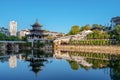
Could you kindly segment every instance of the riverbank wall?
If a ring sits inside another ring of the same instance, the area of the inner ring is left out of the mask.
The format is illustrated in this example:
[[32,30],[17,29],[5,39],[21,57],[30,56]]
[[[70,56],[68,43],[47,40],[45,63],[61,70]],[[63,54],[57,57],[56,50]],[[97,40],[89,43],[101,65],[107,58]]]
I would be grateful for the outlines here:
[[120,54],[120,46],[102,46],[88,45],[58,45],[53,48],[58,49],[62,51],[78,51],[82,52],[95,53],[100,53],[113,54]]

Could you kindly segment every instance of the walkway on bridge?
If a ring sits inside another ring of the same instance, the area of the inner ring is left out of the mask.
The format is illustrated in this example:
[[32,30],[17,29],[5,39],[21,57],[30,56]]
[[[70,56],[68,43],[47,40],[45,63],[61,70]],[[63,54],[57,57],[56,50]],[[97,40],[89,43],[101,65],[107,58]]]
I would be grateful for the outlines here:
[[0,43],[26,43],[26,41],[0,41]]

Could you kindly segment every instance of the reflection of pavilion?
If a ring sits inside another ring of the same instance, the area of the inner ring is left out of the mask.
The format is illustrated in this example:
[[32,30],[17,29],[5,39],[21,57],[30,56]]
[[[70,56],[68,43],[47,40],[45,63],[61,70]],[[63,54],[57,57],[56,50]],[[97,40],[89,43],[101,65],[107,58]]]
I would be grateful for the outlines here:
[[43,62],[45,61],[30,61],[30,63],[31,71],[32,71],[37,75],[42,69],[43,65],[44,66]]
[[56,53],[54,55],[55,58],[60,59],[66,59],[71,61],[75,61],[79,64],[83,65],[84,66],[91,67],[93,65],[91,64],[90,64],[86,61],[84,57],[71,55],[71,54],[67,52],[63,53],[60,52],[62,51],[55,51]]
[[35,74],[37,76],[39,72],[43,69],[44,65],[44,62],[48,61],[47,60],[46,55],[49,55],[47,54],[46,54],[40,51],[36,50],[33,51],[33,49],[31,53],[32,53],[32,54],[28,56],[27,55],[27,60],[30,61],[30,65],[29,65],[31,68],[31,72],[32,70]]
[[11,55],[9,59],[9,65],[11,68],[15,68],[17,65],[17,59],[16,55]]

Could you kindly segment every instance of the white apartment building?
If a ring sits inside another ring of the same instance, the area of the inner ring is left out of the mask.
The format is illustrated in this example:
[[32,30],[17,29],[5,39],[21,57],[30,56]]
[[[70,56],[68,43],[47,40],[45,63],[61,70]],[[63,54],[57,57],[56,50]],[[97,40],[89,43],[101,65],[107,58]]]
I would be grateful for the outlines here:
[[44,34],[48,34],[47,35],[52,37],[53,38],[59,38],[65,36],[65,34],[63,33],[61,33],[49,31],[48,32],[44,32]]
[[30,30],[28,29],[24,30],[21,30],[19,33],[19,37],[21,38],[29,34],[30,34]]
[[11,36],[17,36],[17,22],[13,21],[10,21],[9,27],[9,31]]

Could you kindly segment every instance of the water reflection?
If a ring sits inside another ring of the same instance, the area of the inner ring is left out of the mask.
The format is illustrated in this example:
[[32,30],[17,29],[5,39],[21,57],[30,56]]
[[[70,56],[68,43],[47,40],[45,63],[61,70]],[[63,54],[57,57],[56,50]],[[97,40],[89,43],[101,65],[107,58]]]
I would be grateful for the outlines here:
[[47,58],[48,58],[53,55],[44,53],[44,51],[35,50],[33,51],[34,50],[30,51],[33,52],[31,54],[27,56],[26,61],[29,61],[30,63],[29,67],[31,67],[30,71],[33,71],[36,75],[41,71],[44,66],[44,63],[48,61]]
[[45,53],[44,51],[36,50],[29,50],[25,51],[19,51],[19,53],[17,53],[13,51],[3,51],[6,53],[0,53],[0,62],[8,62],[10,68],[16,68],[17,66],[17,61],[18,63],[17,59],[21,61],[22,60],[29,62],[29,66],[28,66],[30,69],[30,71],[34,72],[36,75],[41,71],[44,66],[44,63],[49,61],[47,59],[47,58],[52,57],[52,53]]
[[71,53],[64,51],[60,53],[55,52],[57,53],[54,54],[54,57],[56,57],[56,59],[62,58],[60,59],[66,59],[69,63],[72,62],[76,62],[74,63],[79,64],[87,67],[91,67],[93,65],[89,63],[85,60],[85,57],[74,55],[71,54]]
[[[50,53],[47,53],[43,51],[39,50],[27,50],[25,51],[19,50],[19,52],[11,51],[2,51],[0,54],[0,64],[6,66],[6,65],[2,64],[4,63],[8,64],[7,66],[9,66],[10,70],[16,70],[21,69],[19,70],[27,73],[19,73],[22,75],[27,75],[27,76],[32,73],[34,73],[35,77],[39,77],[37,78],[43,80],[48,80],[49,78],[52,80],[60,79],[54,77],[53,75],[57,76],[55,77],[59,77],[63,78],[60,80],[64,80],[68,78],[70,79],[68,80],[81,80],[79,79],[85,80],[100,80],[97,78],[95,79],[96,75],[100,75],[100,76],[105,74],[110,75],[105,78],[102,76],[101,80],[120,80],[120,55],[106,54],[87,53],[83,53],[74,51],[73,52],[67,51],[56,50],[55,49],[54,54]],[[10,74],[6,76],[8,76],[11,74],[15,75],[17,75],[11,72],[13,71],[9,71],[6,67],[2,69],[8,70],[5,72],[7,73],[5,74],[10,73]],[[33,76],[29,76],[28,80],[34,80]],[[63,60],[64,62],[62,66],[60,63],[61,62],[56,62],[56,59],[62,62]],[[100,73],[100,70],[103,70],[104,74]],[[66,72],[61,73],[59,71],[63,72],[65,68]],[[0,78],[0,79],[5,80],[3,79],[6,77],[3,77],[1,79],[1,75]],[[68,75],[62,76],[62,74],[66,74],[65,73]],[[84,75],[87,76],[83,78],[82,74]],[[14,80],[10,78],[11,79],[5,79],[6,80]],[[26,79],[27,78],[22,77],[24,78],[20,80]],[[74,79],[76,76],[78,79]],[[87,79],[87,77],[90,77],[90,79]],[[59,67],[64,67],[64,69],[62,68]],[[52,61],[48,60],[51,59]],[[22,64],[22,65],[19,64],[23,63]],[[26,67],[25,69],[23,68]],[[81,74],[81,75],[77,75],[80,74]],[[72,75],[74,76],[69,76]],[[67,66],[66,64],[67,62]],[[5,53],[2,53],[3,52]],[[89,76],[90,75],[92,76]]]
[[10,55],[9,62],[9,67],[14,68],[17,66],[17,59],[16,55]]
[[110,71],[110,75],[112,80],[120,80],[120,59],[120,55],[118,55],[119,60],[118,58],[118,60],[111,61],[110,64],[110,69],[111,67]]
[[[78,70],[80,68],[84,68],[85,70],[89,70],[90,68],[91,66],[91,68],[96,70],[99,69],[107,69],[107,71],[107,72],[110,72],[110,75],[111,80],[120,80],[120,55],[116,54],[118,55],[114,54],[106,54],[98,53],[100,54],[92,53],[84,53],[73,51],[67,51],[55,50],[54,58],[55,57],[57,59],[66,59],[66,61],[70,64],[71,68],[71,69],[76,70]],[[108,71],[109,69],[106,68],[110,68],[110,70],[111,71]]]

